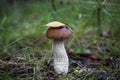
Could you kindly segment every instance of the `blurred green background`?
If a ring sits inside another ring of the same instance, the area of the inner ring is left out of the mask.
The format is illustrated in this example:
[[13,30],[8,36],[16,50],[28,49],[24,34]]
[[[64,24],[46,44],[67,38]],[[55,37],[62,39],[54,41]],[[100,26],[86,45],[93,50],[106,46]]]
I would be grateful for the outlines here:
[[[60,0],[14,0],[1,0],[0,3],[0,51],[3,52],[7,52],[14,44],[18,44],[19,46],[23,46],[24,44],[22,43],[27,43],[32,45],[28,47],[37,47],[47,49],[51,47],[48,44],[49,44],[49,40],[45,38],[45,33],[47,29],[47,27],[43,26],[47,23],[55,20],[68,24],[72,29],[74,31],[71,44],[73,44],[82,37],[84,37],[83,35],[86,33],[90,32],[93,35],[98,35],[98,36],[102,34],[102,32],[106,31],[106,32],[110,31],[114,32],[116,37],[119,37],[119,25],[120,19],[119,0],[108,0],[110,1],[104,0],[74,0],[64,0],[66,1]],[[36,42],[37,44],[35,45],[32,44],[34,41],[38,39],[38,38],[41,39]],[[39,43],[41,44],[39,46],[38,42]]]

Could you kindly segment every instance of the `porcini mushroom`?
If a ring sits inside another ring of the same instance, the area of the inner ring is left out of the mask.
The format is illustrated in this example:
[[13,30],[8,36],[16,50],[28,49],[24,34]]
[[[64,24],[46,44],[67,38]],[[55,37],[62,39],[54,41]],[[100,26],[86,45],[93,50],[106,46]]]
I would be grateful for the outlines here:
[[71,36],[72,32],[70,28],[69,28],[64,24],[60,22],[56,21],[52,22],[51,22],[46,25],[47,26],[49,27],[46,33],[46,36],[51,39],[53,39],[53,54],[54,62],[53,60],[54,64],[54,70],[57,72],[55,73],[62,74],[66,73],[64,74],[68,73],[69,64],[69,60],[64,46],[64,40],[69,38]]

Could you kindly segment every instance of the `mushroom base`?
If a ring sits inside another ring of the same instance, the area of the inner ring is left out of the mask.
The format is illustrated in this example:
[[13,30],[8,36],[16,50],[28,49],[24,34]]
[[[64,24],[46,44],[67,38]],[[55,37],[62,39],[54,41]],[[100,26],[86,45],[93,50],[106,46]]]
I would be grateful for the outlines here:
[[57,73],[60,74],[68,73],[69,64],[69,60],[64,46],[64,41],[58,40],[54,40],[53,49],[54,47],[54,68]]

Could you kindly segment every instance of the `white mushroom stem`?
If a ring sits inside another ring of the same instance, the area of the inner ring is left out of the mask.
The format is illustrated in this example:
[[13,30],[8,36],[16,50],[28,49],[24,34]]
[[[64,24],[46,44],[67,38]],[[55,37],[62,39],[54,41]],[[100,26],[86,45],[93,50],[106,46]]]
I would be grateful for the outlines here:
[[69,61],[64,45],[64,41],[62,40],[54,40],[53,47],[54,52],[53,50],[54,54],[54,67],[55,71],[59,74],[63,74],[68,72],[69,62]]

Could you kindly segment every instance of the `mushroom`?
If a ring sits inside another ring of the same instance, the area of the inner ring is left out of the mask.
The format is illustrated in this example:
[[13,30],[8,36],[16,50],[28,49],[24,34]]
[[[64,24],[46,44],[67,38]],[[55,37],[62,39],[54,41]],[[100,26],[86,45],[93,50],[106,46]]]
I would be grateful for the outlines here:
[[49,27],[46,33],[46,36],[51,39],[53,39],[53,54],[54,62],[53,60],[54,65],[54,69],[56,73],[61,74],[67,74],[68,73],[69,63],[68,55],[67,55],[64,45],[64,40],[69,38],[72,34],[72,32],[70,28],[69,28],[64,24],[60,22],[56,21],[52,22],[51,22],[46,25],[47,26]]

